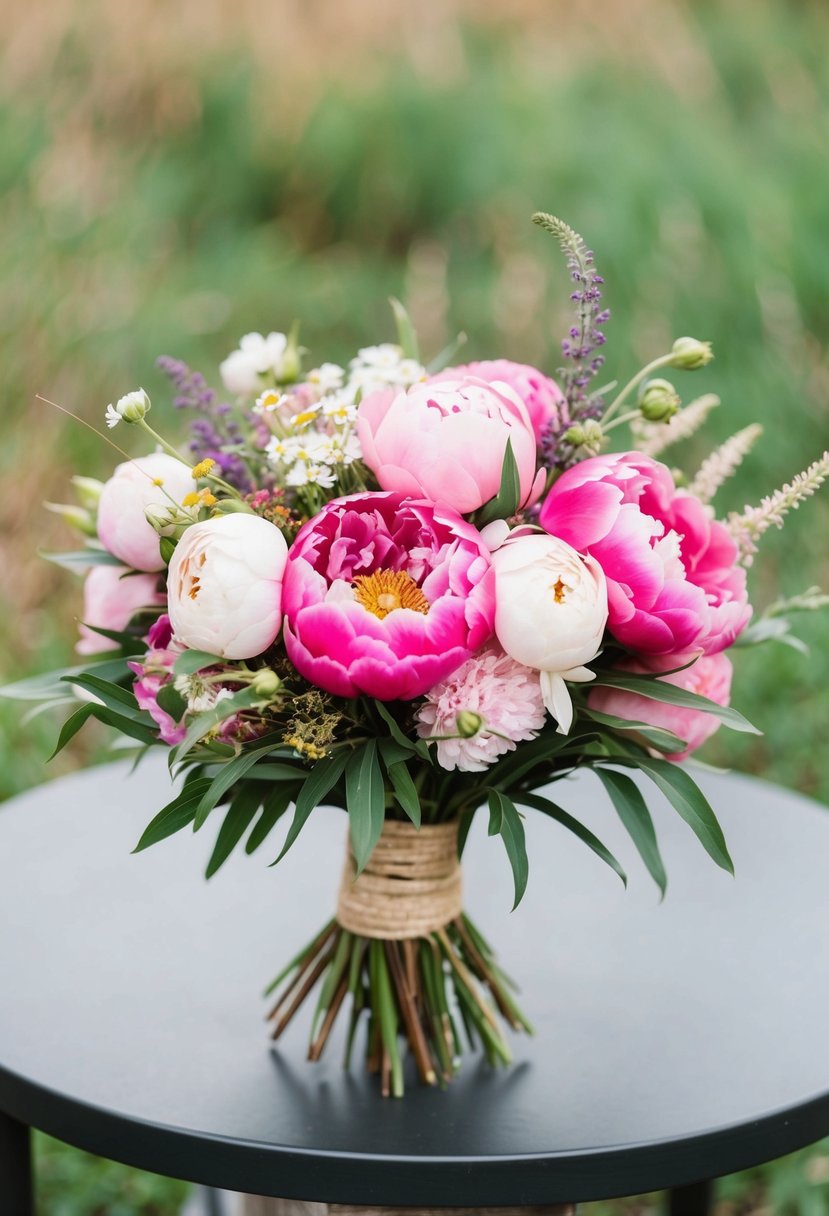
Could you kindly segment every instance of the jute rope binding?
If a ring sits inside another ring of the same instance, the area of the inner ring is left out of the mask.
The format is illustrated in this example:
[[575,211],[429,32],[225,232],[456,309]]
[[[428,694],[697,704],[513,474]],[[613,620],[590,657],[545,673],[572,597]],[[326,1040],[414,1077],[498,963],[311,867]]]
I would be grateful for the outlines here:
[[441,929],[461,914],[462,879],[457,854],[458,822],[422,826],[418,831],[412,823],[387,820],[377,845],[363,873],[355,880],[356,868],[350,844],[338,899],[337,920],[344,929],[367,938],[398,940],[417,938]]

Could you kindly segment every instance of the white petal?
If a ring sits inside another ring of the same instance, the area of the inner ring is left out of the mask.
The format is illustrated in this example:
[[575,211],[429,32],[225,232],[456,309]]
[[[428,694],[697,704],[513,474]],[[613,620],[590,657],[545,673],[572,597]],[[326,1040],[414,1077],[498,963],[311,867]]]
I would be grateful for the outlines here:
[[564,679],[560,673],[541,671],[541,689],[545,707],[557,723],[557,733],[568,734],[573,722],[573,710],[572,701]]

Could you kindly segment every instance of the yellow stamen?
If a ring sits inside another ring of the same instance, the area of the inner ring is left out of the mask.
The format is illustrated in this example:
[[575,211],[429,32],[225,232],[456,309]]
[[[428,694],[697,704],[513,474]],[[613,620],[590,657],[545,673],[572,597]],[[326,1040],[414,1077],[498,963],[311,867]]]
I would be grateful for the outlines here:
[[153,478],[152,483],[154,486],[161,487],[164,483],[162,478]]
[[291,422],[294,427],[301,427],[314,420],[316,413],[315,411],[305,411],[294,416]]
[[382,620],[391,612],[399,608],[406,608],[424,614],[428,613],[430,605],[425,595],[410,575],[403,571],[379,570],[369,575],[358,576],[354,581],[355,599],[368,611]]
[[212,506],[217,502],[217,498],[208,490],[204,489],[199,496],[201,503],[205,506]]
[[182,500],[182,506],[189,507],[199,504],[200,500],[200,495],[197,491],[192,491],[186,494]]
[[554,595],[554,599],[555,603],[561,603],[565,602],[565,594],[566,588],[560,576],[552,588]]
[[207,476],[216,463],[212,458],[206,458],[194,465],[191,471],[194,480],[198,480]]

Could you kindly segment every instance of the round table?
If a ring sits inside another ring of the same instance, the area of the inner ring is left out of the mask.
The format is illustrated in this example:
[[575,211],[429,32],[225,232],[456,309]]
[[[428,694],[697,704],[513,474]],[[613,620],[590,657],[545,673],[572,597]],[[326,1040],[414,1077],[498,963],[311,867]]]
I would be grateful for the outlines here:
[[[240,850],[209,884],[201,876],[217,826],[182,833],[138,856],[130,852],[147,820],[170,796],[164,763],[147,760],[132,777],[120,762],[39,787],[0,809],[0,1186],[13,1214],[26,1209],[25,1138],[29,1125],[93,1152],[154,1171],[237,1191],[346,1204],[485,1207],[575,1202],[682,1186],[770,1159],[829,1133],[829,1045],[824,1020],[829,997],[829,814],[815,803],[751,778],[704,773],[698,779],[720,815],[736,866],[735,880],[713,866],[685,824],[655,793],[651,800],[670,880],[663,904],[590,772],[557,786],[557,801],[585,821],[617,853],[630,874],[629,889],[566,830],[530,811],[526,817],[531,878],[523,904],[510,916],[511,884],[501,842],[486,837],[484,815],[474,824],[464,861],[468,908],[523,988],[522,1003],[537,1027],[535,1038],[515,1038],[515,1065],[497,1073],[473,1055],[446,1092],[409,1085],[404,1100],[381,1099],[374,1078],[342,1070],[336,1039],[318,1065],[304,1061],[309,1007],[274,1050],[267,1035],[259,992],[281,965],[331,915],[343,854],[346,821],[341,811],[319,809],[284,862],[270,870],[278,840],[249,858]],[[703,1210],[703,1190],[678,1192],[675,1211]]]

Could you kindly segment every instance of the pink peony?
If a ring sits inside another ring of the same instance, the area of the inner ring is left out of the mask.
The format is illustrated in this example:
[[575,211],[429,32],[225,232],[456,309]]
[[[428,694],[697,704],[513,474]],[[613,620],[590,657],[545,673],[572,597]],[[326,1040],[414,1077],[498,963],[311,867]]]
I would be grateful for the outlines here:
[[[666,729],[685,741],[686,749],[667,757],[675,761],[682,761],[710,737],[719,728],[720,722],[713,714],[663,703],[615,688],[600,687],[591,691],[588,702],[590,708],[622,718]],[[663,677],[666,682],[698,694],[726,707],[730,702],[732,667],[730,660],[722,653],[700,656],[693,665],[682,671]],[[681,665],[692,657],[679,655],[643,663],[631,661],[619,664],[618,671],[652,672]]]
[[301,529],[289,553],[283,584],[284,637],[289,657],[302,676],[332,694],[349,698],[365,693],[383,700],[416,698],[452,673],[492,635],[494,612],[494,579],[489,552],[476,529],[451,509],[389,493],[364,493],[333,500]]
[[75,650],[80,654],[87,655],[118,648],[118,643],[95,632],[89,626],[120,632],[125,630],[133,616],[142,609],[165,604],[166,596],[158,588],[157,576],[149,574],[132,574],[124,567],[99,565],[91,568],[85,579],[83,621],[79,628],[80,637]]
[[488,647],[472,657],[450,676],[431,689],[417,714],[418,734],[423,738],[458,734],[458,715],[464,712],[481,718],[480,730],[472,737],[442,739],[436,744],[438,762],[443,769],[471,772],[483,771],[501,755],[515,749],[518,742],[532,739],[545,723],[545,709],[541,692],[539,673],[518,663],[503,652],[497,644]]
[[435,379],[455,379],[469,376],[483,380],[490,384],[499,383],[508,385],[524,403],[539,447],[549,431],[560,432],[569,425],[569,410],[563,393],[555,381],[530,365],[520,364],[504,359],[475,362],[446,370]]
[[147,520],[145,510],[148,506],[169,507],[180,502],[194,487],[191,470],[183,462],[163,453],[154,453],[117,465],[113,475],[105,484],[99,501],[97,523],[98,535],[105,548],[126,565],[134,569],[151,572],[162,570],[165,564],[160,556],[159,536]]
[[498,493],[506,445],[511,440],[520,480],[521,502],[528,503],[540,494],[544,481],[543,470],[536,475],[536,441],[526,408],[514,391],[504,384],[493,385],[470,375],[454,380],[439,376],[401,391],[383,390],[367,395],[360,404],[357,427],[364,459],[383,489],[440,502],[463,514],[475,511]]
[[597,559],[608,581],[609,630],[624,646],[645,654],[676,654],[700,649],[713,654],[732,645],[752,614],[747,601],[745,571],[737,566],[737,547],[724,525],[714,520],[709,509],[695,497],[675,487],[669,468],[640,453],[632,452],[588,458],[561,475],[541,506],[540,523],[547,531]]
[[158,693],[171,681],[176,660],[184,648],[174,640],[169,617],[165,614],[159,617],[147,635],[148,651],[140,661],[131,661],[127,664],[137,677],[132,688],[140,709],[148,712],[159,728],[160,738],[170,746],[174,746],[184,738],[186,731],[183,720],[178,722],[158,704]]

